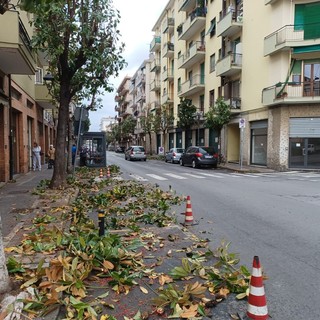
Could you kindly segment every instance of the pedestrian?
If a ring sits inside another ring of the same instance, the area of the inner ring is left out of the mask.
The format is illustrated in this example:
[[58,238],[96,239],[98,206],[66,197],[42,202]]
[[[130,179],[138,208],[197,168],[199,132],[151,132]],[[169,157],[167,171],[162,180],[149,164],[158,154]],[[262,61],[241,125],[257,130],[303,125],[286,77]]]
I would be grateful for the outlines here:
[[86,166],[87,156],[87,147],[84,145],[83,145],[80,150],[80,167],[85,166]]
[[49,149],[47,154],[48,156],[48,169],[52,169],[53,165],[54,167],[55,157],[55,149],[52,144],[51,146],[50,144]]
[[34,142],[34,144],[32,150],[33,167],[33,171],[34,171],[38,168],[39,171],[41,171],[41,149],[40,144],[39,146],[37,142]]
[[75,163],[76,154],[77,148],[75,144],[73,144],[72,149],[72,165],[76,164]]

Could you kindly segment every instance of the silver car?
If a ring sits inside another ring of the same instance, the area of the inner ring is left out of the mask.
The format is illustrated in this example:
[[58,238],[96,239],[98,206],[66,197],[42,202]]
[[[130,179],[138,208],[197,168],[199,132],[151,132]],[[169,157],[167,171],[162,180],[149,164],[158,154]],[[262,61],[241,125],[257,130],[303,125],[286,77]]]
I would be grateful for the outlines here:
[[166,153],[165,158],[165,162],[178,163],[179,163],[181,155],[183,154],[184,150],[183,148],[172,148]]
[[143,146],[130,146],[125,152],[125,160],[135,160],[146,161],[147,156],[146,155],[145,150]]

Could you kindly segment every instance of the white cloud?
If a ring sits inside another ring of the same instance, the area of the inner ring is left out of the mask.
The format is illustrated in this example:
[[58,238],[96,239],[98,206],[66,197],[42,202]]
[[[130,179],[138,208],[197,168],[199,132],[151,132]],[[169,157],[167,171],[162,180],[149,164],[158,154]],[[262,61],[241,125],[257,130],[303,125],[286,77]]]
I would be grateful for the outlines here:
[[[111,80],[115,88],[117,88],[122,80],[127,75],[132,76],[137,69],[145,59],[149,57],[149,49],[153,34],[152,29],[168,2],[168,0],[114,0],[114,5],[120,12],[121,18],[119,28],[121,35],[120,41],[125,43],[126,47],[125,51],[123,55],[128,65],[125,69],[121,71],[119,77]],[[106,93],[103,98],[104,107],[98,111],[90,113],[90,123],[91,121],[90,131],[99,131],[100,119],[103,117],[116,115],[114,108],[116,103],[114,102],[115,92],[111,93]]]

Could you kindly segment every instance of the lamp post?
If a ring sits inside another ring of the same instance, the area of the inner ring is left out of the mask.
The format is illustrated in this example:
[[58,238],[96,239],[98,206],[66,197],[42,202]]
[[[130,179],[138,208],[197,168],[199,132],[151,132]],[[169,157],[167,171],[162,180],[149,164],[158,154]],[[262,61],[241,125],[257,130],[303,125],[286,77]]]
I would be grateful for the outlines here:
[[197,124],[197,146],[201,145],[200,144],[200,121],[202,116],[202,112],[201,111],[197,111],[194,116],[196,120]]

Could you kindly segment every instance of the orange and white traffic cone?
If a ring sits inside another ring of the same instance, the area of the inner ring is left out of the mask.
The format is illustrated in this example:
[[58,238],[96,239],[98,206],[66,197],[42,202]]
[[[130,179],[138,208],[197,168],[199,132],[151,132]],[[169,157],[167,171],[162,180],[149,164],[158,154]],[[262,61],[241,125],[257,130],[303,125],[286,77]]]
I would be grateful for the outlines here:
[[101,168],[100,171],[99,178],[103,178],[103,170]]
[[187,196],[187,202],[186,206],[185,219],[184,226],[189,226],[193,224],[193,216],[191,202],[190,196]]
[[253,269],[250,282],[248,302],[247,315],[250,319],[259,320],[264,320],[269,318],[268,313],[265,292],[263,283],[262,274],[259,258],[258,256],[254,256],[253,263]]
[[107,178],[110,178],[110,170],[108,166],[107,169]]

